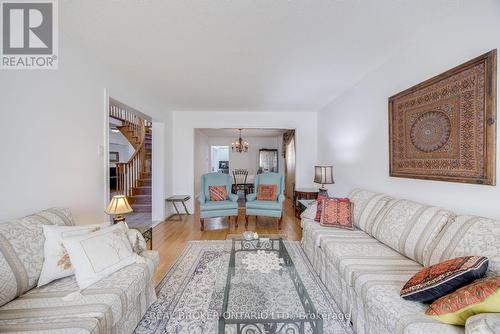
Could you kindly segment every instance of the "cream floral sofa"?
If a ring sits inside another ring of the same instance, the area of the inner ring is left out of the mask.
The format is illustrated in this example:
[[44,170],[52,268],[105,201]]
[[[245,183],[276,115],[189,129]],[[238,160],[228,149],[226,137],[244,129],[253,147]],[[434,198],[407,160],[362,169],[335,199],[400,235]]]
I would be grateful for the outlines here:
[[42,224],[61,225],[75,225],[68,209],[54,208],[23,218],[0,223],[0,303],[11,300],[0,307],[0,333],[18,333],[22,332],[39,333],[131,333],[156,297],[154,290],[153,275],[159,263],[158,252],[144,251],[140,254],[143,259],[118,271],[77,294],[78,298],[67,298],[79,289],[74,276],[68,277],[54,281],[40,288],[36,288],[43,262],[43,250],[44,240]]
[[[500,275],[500,222],[481,217],[456,215],[451,211],[360,189],[356,189],[348,196],[354,204],[354,222],[356,229],[352,231],[321,226],[313,220],[316,212],[316,205],[312,205],[303,212],[301,222],[303,229],[303,247],[313,266],[344,313],[351,313],[352,324],[358,334],[458,334],[468,333],[487,334],[499,333],[494,330],[486,331],[494,324],[500,326],[500,314],[476,315],[466,327],[446,325],[433,320],[424,315],[427,306],[421,303],[403,300],[399,294],[405,282],[424,266],[435,264],[447,259],[468,255],[481,255],[489,257],[490,261],[488,275]],[[474,331],[476,327],[484,331]]]

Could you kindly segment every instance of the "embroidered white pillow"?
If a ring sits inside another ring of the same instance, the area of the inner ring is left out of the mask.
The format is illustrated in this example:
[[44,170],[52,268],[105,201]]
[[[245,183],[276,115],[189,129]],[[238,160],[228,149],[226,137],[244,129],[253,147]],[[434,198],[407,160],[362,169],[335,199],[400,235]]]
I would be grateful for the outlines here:
[[122,268],[135,262],[137,256],[132,249],[127,234],[128,228],[124,223],[119,223],[108,228],[99,231],[84,235],[66,238],[63,238],[63,243],[68,253],[75,272],[76,279],[80,289],[84,289]]
[[69,237],[88,234],[109,225],[108,223],[100,225],[96,224],[91,225],[73,226],[42,225],[45,238],[44,249],[44,260],[40,276],[38,282],[38,287],[45,285],[57,279],[73,275],[74,271],[68,254],[63,244],[63,237]]

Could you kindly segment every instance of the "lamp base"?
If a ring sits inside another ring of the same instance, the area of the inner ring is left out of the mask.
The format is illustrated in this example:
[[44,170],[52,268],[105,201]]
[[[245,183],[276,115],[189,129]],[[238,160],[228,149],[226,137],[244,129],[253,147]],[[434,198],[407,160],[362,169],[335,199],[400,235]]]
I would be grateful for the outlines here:
[[318,196],[324,196],[328,197],[328,192],[326,188],[319,188]]
[[116,224],[121,222],[125,222],[125,217],[121,215],[116,215],[118,216],[113,217],[113,224]]

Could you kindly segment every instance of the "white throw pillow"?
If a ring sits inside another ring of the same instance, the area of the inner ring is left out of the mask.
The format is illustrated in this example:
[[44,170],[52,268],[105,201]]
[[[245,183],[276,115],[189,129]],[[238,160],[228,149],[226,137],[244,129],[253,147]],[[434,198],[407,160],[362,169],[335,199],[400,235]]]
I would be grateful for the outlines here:
[[119,223],[108,228],[99,231],[84,235],[66,238],[63,238],[63,243],[70,257],[71,262],[74,268],[76,279],[80,289],[84,289],[122,268],[135,262],[137,256],[132,249],[127,235],[128,229],[125,223]]
[[73,275],[74,271],[68,254],[63,244],[63,238],[88,234],[109,225],[108,223],[100,225],[96,224],[90,225],[72,226],[42,225],[45,238],[44,249],[44,260],[40,276],[38,282],[38,288],[49,283],[54,280]]

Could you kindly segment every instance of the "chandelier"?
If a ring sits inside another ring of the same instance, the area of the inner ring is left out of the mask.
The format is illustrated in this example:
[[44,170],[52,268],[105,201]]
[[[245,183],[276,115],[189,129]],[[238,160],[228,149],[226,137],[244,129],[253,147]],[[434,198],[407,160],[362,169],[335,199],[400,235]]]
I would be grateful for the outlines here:
[[234,152],[242,153],[243,152],[247,152],[248,150],[249,145],[248,142],[244,141],[241,136],[241,133],[242,129],[238,129],[239,131],[239,138],[231,144],[232,150]]

